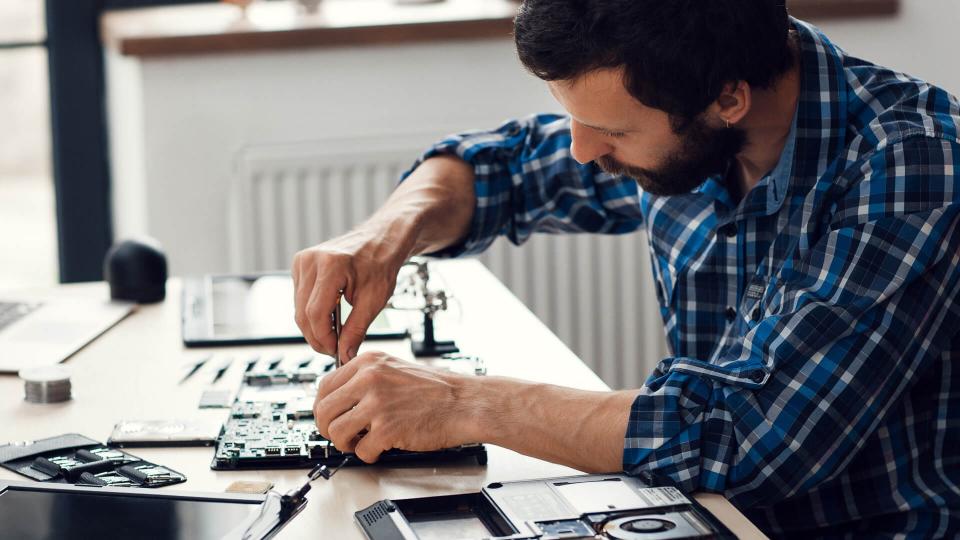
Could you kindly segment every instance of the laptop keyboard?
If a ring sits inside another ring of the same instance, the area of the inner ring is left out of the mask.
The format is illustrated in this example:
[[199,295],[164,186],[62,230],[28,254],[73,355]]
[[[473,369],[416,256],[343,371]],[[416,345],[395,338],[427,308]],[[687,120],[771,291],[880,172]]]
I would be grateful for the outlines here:
[[26,303],[0,302],[0,331],[41,306],[42,304]]

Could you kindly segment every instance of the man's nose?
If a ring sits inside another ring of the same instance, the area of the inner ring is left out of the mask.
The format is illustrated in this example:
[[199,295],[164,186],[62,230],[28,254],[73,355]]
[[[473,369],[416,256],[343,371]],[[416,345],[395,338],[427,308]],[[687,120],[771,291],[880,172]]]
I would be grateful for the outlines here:
[[598,158],[608,154],[614,149],[604,140],[602,135],[573,121],[571,124],[571,155],[578,163],[585,164],[591,162]]

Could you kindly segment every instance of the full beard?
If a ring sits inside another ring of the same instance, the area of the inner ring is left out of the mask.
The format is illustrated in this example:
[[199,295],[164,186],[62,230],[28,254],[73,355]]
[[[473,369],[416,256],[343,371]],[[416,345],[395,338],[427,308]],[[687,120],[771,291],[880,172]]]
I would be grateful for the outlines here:
[[663,196],[681,195],[691,192],[713,176],[724,173],[729,163],[743,148],[745,141],[745,132],[736,128],[711,129],[702,118],[698,117],[689,122],[686,126],[674,129],[681,139],[681,148],[667,156],[663,164],[657,170],[631,166],[620,162],[609,156],[602,156],[596,159],[596,164],[607,173],[625,176],[635,179],[644,191],[654,195]]

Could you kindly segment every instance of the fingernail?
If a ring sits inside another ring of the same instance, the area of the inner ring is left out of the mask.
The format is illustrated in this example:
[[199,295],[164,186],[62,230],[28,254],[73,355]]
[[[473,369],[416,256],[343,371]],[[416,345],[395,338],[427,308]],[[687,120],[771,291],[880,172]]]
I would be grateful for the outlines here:
[[351,360],[357,356],[358,350],[355,346],[354,348],[351,348],[348,352],[348,359]]

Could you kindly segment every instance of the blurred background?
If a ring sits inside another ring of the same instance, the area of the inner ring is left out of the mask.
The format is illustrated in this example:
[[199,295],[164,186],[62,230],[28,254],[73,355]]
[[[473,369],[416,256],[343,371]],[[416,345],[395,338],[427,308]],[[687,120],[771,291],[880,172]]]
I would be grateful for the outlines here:
[[12,286],[35,283],[52,284],[58,279],[53,183],[51,173],[49,99],[46,49],[41,45],[45,38],[44,6],[42,0],[6,0],[0,4],[0,127],[0,237],[0,283]]
[[[365,217],[386,197],[397,176],[433,141],[450,132],[493,127],[507,118],[558,109],[541,82],[527,75],[516,60],[509,34],[516,4],[507,0],[448,0],[428,3],[390,0],[324,0],[318,7],[291,0],[258,0],[246,8],[223,3],[151,0],[2,0],[0,14],[0,290],[100,279],[103,254],[115,239],[148,234],[166,247],[174,275],[286,268],[294,251],[342,232]],[[555,332],[613,387],[636,386],[665,351],[642,234],[618,238],[538,237],[520,251],[500,241],[482,260]],[[791,12],[820,26],[833,41],[851,53],[960,92],[954,32],[960,23],[960,3],[955,0],[790,0]]]

